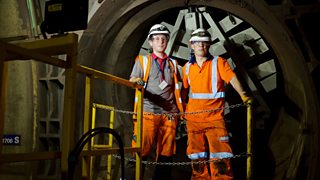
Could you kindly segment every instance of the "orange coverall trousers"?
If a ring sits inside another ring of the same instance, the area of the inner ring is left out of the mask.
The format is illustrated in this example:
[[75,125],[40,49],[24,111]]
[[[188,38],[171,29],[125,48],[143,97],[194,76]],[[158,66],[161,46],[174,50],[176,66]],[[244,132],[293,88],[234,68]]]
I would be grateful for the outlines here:
[[[230,159],[233,155],[229,142],[227,131],[225,127],[225,123],[222,119],[217,121],[205,122],[201,122],[187,121],[186,125],[188,132],[188,141],[187,154],[192,162],[205,161],[209,159],[214,161],[210,163],[209,168],[207,163],[192,164],[192,175],[191,179],[198,180],[225,180],[232,179],[233,175],[231,166]],[[207,170],[210,169],[210,172]]]
[[[166,156],[171,156],[176,153],[175,152],[176,146],[175,139],[176,135],[177,117],[173,117],[175,118],[171,120],[169,120],[168,116],[164,115],[154,115],[146,114],[148,115],[143,115],[142,124],[143,122],[142,139],[142,149],[141,156],[149,156],[152,149],[153,144],[156,143],[156,157],[157,159],[159,155]],[[134,136],[135,138],[136,134],[137,130],[137,124],[135,120],[134,123]],[[132,144],[132,148],[136,146],[136,142],[134,137],[133,138]]]

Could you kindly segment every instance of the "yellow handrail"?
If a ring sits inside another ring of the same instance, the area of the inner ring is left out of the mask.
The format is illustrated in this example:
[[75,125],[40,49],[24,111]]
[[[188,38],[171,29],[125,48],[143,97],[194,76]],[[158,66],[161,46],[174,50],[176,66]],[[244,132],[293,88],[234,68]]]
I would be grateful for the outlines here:
[[[86,83],[90,84],[92,78],[96,78],[109,81],[135,89],[139,89],[139,108],[137,116],[138,116],[138,128],[141,128],[142,106],[143,86],[138,85],[121,78],[77,64],[78,44],[78,35],[73,33],[64,36],[48,39],[31,41],[31,42],[14,43],[0,42],[0,77],[1,81],[0,86],[0,137],[3,137],[4,119],[4,104],[6,95],[7,65],[7,61],[22,60],[34,60],[66,69],[65,74],[65,89],[63,118],[62,143],[61,152],[47,152],[7,154],[2,154],[2,140],[0,143],[0,163],[17,162],[30,161],[48,159],[56,159],[61,158],[61,179],[66,179],[66,175],[68,170],[68,155],[74,145],[75,109],[76,74],[81,73],[86,75]],[[141,179],[141,172],[140,168],[141,164],[140,154],[141,148],[141,134],[138,133],[137,138],[138,140],[137,147],[125,148],[125,153],[129,153],[136,152],[137,158],[137,168],[139,169],[136,173],[136,179]],[[92,88],[90,85],[86,91],[85,103],[89,109],[85,109],[85,122],[89,126],[91,122],[86,121],[86,118],[91,119],[92,92]],[[84,150],[80,155],[85,157],[109,153],[118,153],[117,148],[109,148],[111,149],[95,150]],[[64,60],[51,56],[60,55],[62,54],[66,54],[66,60]],[[137,132],[141,133],[141,129]]]
[[[131,148],[131,152],[136,152],[136,180],[142,179],[141,172],[141,157],[140,159],[141,143],[142,124],[141,122],[142,116],[143,90],[143,86],[128,81],[128,80],[111,75],[107,73],[103,72],[81,65],[77,65],[77,71],[86,75],[85,99],[85,107],[84,114],[84,132],[88,131],[94,122],[92,121],[94,118],[91,119],[94,115],[92,107],[95,103],[92,102],[93,92],[92,93],[93,85],[92,78],[112,81],[118,84],[126,86],[134,89],[138,89],[138,104],[137,121],[138,126],[137,129],[139,133],[137,135],[137,146]],[[83,168],[84,170],[82,176],[90,178],[92,175],[91,169],[92,165],[91,157],[85,161],[83,161]],[[95,152],[98,149],[92,149],[92,144],[85,145],[85,150],[91,151]]]
[[144,87],[135,83],[133,83],[125,79],[118,77],[114,76],[110,74],[93,69],[82,65],[79,65],[78,63],[77,68],[76,66],[78,72],[81,73],[89,75],[93,77],[94,78],[106,80],[112,81],[118,84],[126,86],[133,89],[137,89],[135,88],[141,89]]

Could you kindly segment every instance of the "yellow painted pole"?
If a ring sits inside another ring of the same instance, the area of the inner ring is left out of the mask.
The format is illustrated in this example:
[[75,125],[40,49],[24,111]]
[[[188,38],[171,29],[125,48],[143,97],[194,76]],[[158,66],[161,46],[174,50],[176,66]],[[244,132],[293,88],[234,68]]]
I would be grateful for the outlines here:
[[137,95],[138,100],[137,115],[137,142],[136,144],[139,149],[140,147],[140,151],[136,152],[136,180],[142,180],[141,170],[142,170],[141,156],[142,138],[142,131],[143,125],[142,121],[143,107],[143,89],[139,89]]
[[[106,109],[110,110],[110,117],[109,128],[113,129],[114,127],[115,111],[114,107],[109,106],[101,104],[91,103],[93,104],[92,109],[92,129],[96,128],[95,127],[96,114],[96,110],[97,108]],[[109,134],[108,138],[108,144],[106,145],[96,144],[94,143],[94,139],[96,138],[92,137],[91,146],[91,148],[112,148],[113,144],[113,135],[111,134]],[[112,156],[109,154],[107,154],[107,180],[111,180],[111,176]],[[92,168],[93,166],[93,158],[91,155],[90,160],[91,158],[90,165],[91,169],[90,174],[93,174]],[[92,150],[95,151],[96,149]],[[92,179],[92,176],[91,177]]]
[[66,175],[68,171],[68,156],[75,144],[75,125],[76,103],[76,95],[75,97],[76,91],[76,69],[78,49],[78,35],[74,34],[70,34],[68,35],[73,41],[72,47],[68,50],[66,62],[67,62],[67,67],[65,71],[65,79],[64,100],[64,104],[62,132],[63,142],[62,140],[61,171],[62,180],[66,179]]
[[[109,153],[107,156],[107,180],[111,180],[111,169],[112,161],[112,157]],[[112,110],[110,112],[110,117],[109,128],[113,129],[114,127],[114,119],[115,115],[114,108],[112,108]],[[108,146],[111,147],[113,146],[113,135],[111,134],[109,134],[109,139]]]
[[[92,98],[93,94],[92,89],[93,89],[92,76],[88,76],[88,74],[85,79],[85,88],[84,107],[84,118],[83,133],[85,133],[89,131],[93,122],[92,118],[94,118],[95,114],[95,109],[91,109],[92,103]],[[86,156],[82,158],[82,178],[90,179],[92,175],[92,157],[86,157]],[[84,147],[84,150],[91,150],[91,140],[89,140],[89,144],[88,142]],[[92,112],[93,110],[94,112],[94,113]]]
[[247,105],[247,171],[246,176],[247,174],[247,180],[251,180],[252,178],[252,123],[251,110],[251,106],[252,102],[250,100]]
[[[94,103],[89,103],[92,104],[92,113],[91,111],[92,115],[91,122],[92,126],[91,124],[91,129],[94,129],[95,128],[96,112],[96,108],[97,108]],[[87,158],[91,159],[90,160],[89,169],[89,176],[91,180],[93,177],[93,158],[95,158],[91,156]],[[92,149],[94,146],[94,137],[92,137],[91,140],[88,141],[92,141],[90,143],[90,147],[86,147],[91,150],[92,150]],[[90,88],[93,89],[93,88],[94,87]]]

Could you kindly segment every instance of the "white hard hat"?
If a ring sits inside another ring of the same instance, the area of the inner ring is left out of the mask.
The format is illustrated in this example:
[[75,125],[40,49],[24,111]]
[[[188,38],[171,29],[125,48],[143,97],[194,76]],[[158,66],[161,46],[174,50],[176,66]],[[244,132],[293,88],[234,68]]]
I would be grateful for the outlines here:
[[192,32],[190,40],[189,40],[190,42],[195,41],[204,41],[211,42],[211,36],[209,32],[202,28],[199,28]]
[[167,27],[161,24],[156,24],[152,26],[149,31],[148,36],[147,38],[149,39],[151,35],[156,34],[163,34],[170,35],[170,32]]

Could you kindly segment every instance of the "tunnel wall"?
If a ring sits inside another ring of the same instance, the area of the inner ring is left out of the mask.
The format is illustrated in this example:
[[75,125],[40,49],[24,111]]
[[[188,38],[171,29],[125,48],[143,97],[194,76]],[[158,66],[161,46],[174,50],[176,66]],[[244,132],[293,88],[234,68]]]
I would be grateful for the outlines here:
[[[308,163],[310,168],[308,171],[308,179],[314,179],[316,172],[315,168],[318,166],[318,130],[319,108],[313,83],[311,79],[303,56],[293,37],[290,32],[277,17],[273,16],[272,13],[263,2],[231,1],[217,0],[215,1],[190,1],[189,5],[204,5],[230,11],[243,19],[252,25],[268,42],[274,51],[279,60],[283,74],[284,84],[284,94],[291,104],[301,111],[296,115],[292,114],[285,104],[281,109],[270,139],[269,144],[276,162],[275,179],[280,179],[287,173],[288,176],[296,174],[293,169],[297,168],[298,164],[293,165],[291,161],[301,161],[302,151],[307,151]],[[123,1],[110,1],[104,2],[90,21],[88,29],[84,33],[80,42],[80,63],[93,67],[98,69],[124,78],[128,78],[132,67],[134,58],[139,50],[149,27],[153,24],[153,20],[168,9],[179,7],[185,7],[184,1],[172,1],[168,0],[156,1],[135,1],[131,2]],[[119,108],[131,109],[133,94],[130,90],[110,84],[104,87],[100,87],[97,94],[108,103],[112,104]],[[308,129],[309,134],[302,134],[300,129]],[[300,149],[299,153],[293,153],[295,149]],[[122,124],[126,124],[129,122],[122,119]],[[102,94],[113,94],[113,96],[107,96]],[[288,174],[287,170],[293,171]]]

